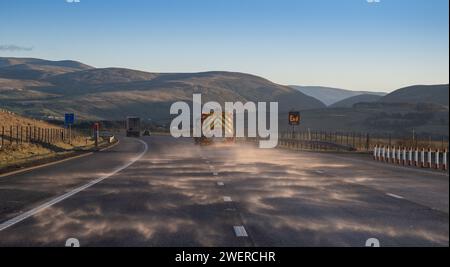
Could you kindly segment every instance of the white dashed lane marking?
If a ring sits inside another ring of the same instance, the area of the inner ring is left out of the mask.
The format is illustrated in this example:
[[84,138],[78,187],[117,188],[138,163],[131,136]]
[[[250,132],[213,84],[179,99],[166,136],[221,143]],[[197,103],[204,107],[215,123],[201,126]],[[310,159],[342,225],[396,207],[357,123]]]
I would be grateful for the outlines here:
[[[248,237],[248,235],[244,226],[233,226],[233,227],[236,237]],[[214,172],[213,173],[214,176],[218,176],[219,174],[219,173],[214,171],[215,168],[214,167],[213,165],[209,165],[209,169]],[[223,198],[224,202],[232,202],[232,198],[228,196],[224,196]],[[224,182],[217,182],[217,185],[222,187],[223,185],[224,187]],[[233,208],[227,208],[226,211],[233,211],[234,213],[235,209]],[[207,164],[210,164],[210,161],[206,161]]]
[[236,237],[248,237],[248,235],[244,227],[245,226],[233,226]]
[[404,197],[394,194],[390,193],[386,193],[386,195],[387,195],[394,198],[399,199],[404,199]]

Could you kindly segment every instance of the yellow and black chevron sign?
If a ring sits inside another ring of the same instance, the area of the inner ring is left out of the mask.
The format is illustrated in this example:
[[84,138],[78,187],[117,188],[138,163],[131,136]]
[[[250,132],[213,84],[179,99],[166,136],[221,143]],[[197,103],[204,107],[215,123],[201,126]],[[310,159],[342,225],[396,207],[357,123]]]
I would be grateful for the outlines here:
[[222,112],[222,114],[210,113],[206,113],[202,114],[202,128],[203,132],[213,130],[218,128],[222,128],[224,134],[227,134],[233,136],[234,134],[233,119],[233,115],[232,113],[228,113]]

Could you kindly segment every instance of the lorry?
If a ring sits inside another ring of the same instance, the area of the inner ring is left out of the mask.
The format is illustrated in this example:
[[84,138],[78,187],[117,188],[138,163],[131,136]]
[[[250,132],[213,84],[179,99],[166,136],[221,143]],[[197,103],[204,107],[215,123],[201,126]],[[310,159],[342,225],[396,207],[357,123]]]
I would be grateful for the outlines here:
[[[202,145],[210,145],[216,142],[226,143],[230,144],[231,143],[235,143],[236,140],[234,132],[233,121],[233,114],[227,114],[226,112],[222,112],[222,114],[208,113],[202,113],[201,118],[202,137],[194,137],[195,144]],[[210,138],[206,137],[203,133],[204,133],[205,129],[209,128],[213,131],[214,127],[222,127],[222,131],[223,137],[214,137]],[[230,134],[231,132],[232,137],[226,137],[226,133]]]
[[141,135],[141,125],[140,118],[138,117],[127,117],[126,122],[126,136],[129,137],[140,137]]

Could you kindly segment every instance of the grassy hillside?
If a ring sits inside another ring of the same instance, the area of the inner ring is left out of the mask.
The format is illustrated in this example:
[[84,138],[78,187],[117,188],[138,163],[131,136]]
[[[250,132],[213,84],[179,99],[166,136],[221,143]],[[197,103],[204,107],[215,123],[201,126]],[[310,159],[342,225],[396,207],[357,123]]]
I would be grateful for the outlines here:
[[53,75],[57,75],[82,70],[90,69],[93,67],[86,65],[79,62],[67,60],[61,61],[52,61],[39,59],[29,58],[0,58],[0,77],[2,78],[20,80],[39,80]]
[[57,86],[64,86],[68,84],[75,86],[89,85],[102,84],[112,84],[133,82],[142,81],[148,81],[153,79],[159,76],[158,74],[150,73],[139,71],[127,69],[119,68],[106,68],[104,69],[91,69],[83,71],[73,72],[68,73],[47,78],[48,82],[49,82]]
[[[419,136],[427,138],[431,136],[439,141],[443,137],[449,138],[449,109],[440,105],[426,104],[409,104],[387,103],[363,103],[357,104],[352,108],[329,108],[325,109],[302,111],[302,122],[300,128],[304,130],[309,128],[317,130],[351,132],[363,132],[383,134],[391,134],[395,136],[412,136],[413,130]],[[287,124],[287,114],[280,115],[280,124],[283,129],[289,130],[291,128]]]
[[449,84],[443,84],[441,85],[420,85],[412,86],[400,89],[393,92],[387,95],[380,99],[381,102],[390,103],[430,103],[442,105],[449,107]]
[[46,67],[44,66],[51,67],[56,67],[69,69],[76,70],[91,69],[92,67],[82,63],[76,61],[68,60],[56,61],[46,60],[34,58],[26,58],[0,57],[0,68],[20,65],[37,66]]
[[13,113],[6,110],[0,109],[0,128],[3,127],[8,128],[11,126],[15,127],[16,126],[23,126],[21,127],[34,126],[44,128],[59,128],[58,126],[48,123],[47,122],[21,116]]
[[[78,150],[91,147],[94,142],[79,135],[73,135],[72,141],[71,145],[65,142],[57,142],[50,144],[52,145],[41,143],[29,143],[25,142],[17,144],[14,140],[11,143],[9,136],[10,126],[13,126],[13,137],[16,127],[34,127],[56,129],[62,129],[61,127],[42,121],[18,115],[4,109],[0,109],[0,173],[4,168],[8,168],[13,165],[17,165],[36,160],[45,160],[71,153],[76,149]],[[2,137],[3,129],[5,132],[5,137],[2,143]]]
[[[432,86],[413,86],[397,90],[392,93],[382,97],[375,95],[360,95],[348,98],[334,104],[328,108],[308,111],[305,111],[301,114],[303,119],[301,128],[305,129],[309,128],[319,130],[353,132],[353,131],[383,134],[391,134],[397,136],[411,136],[413,131],[419,136],[423,138],[427,138],[431,137],[439,140],[443,137],[448,138],[449,132],[448,85],[436,85]],[[282,126],[289,129],[286,123],[286,116],[282,116]]]
[[367,94],[361,94],[363,95],[359,95],[347,98],[331,105],[330,107],[333,108],[350,108],[354,105],[358,103],[367,102],[365,103],[375,102],[379,101],[382,97],[377,95]]
[[[231,72],[177,73],[154,73],[118,68],[97,69],[75,61],[50,61],[35,59],[22,59],[0,58],[0,106],[15,112],[37,118],[62,118],[65,113],[71,112],[76,113],[78,120],[121,120],[130,115],[140,116],[144,121],[162,125],[170,122],[169,108],[173,102],[180,101],[192,102],[192,94],[201,93],[203,103],[210,101],[225,102],[230,101],[279,102],[280,113],[285,114],[291,110],[301,110],[303,114],[302,127],[317,129],[378,132],[388,132],[408,135],[413,129],[423,134],[448,136],[448,85],[424,86],[414,86],[400,89],[380,98],[383,93],[365,93],[325,87],[296,87],[297,89],[277,84],[260,77],[248,74]],[[340,98],[340,102],[328,108],[320,101],[299,91],[315,95],[328,104]],[[280,125],[285,126],[286,116],[280,114]]]
[[115,68],[97,69],[86,69],[78,71],[71,71],[60,74],[52,73],[40,76],[35,80],[24,80],[19,77],[28,75],[23,70],[17,69],[17,75],[8,75],[2,78],[2,69],[0,66],[0,76],[3,80],[3,84],[0,89],[3,93],[0,97],[0,103],[11,110],[35,117],[60,117],[67,112],[75,112],[78,118],[95,120],[104,119],[122,119],[129,115],[135,115],[154,120],[166,120],[170,118],[169,109],[171,104],[177,101],[191,102],[193,93],[201,93],[204,101],[216,101],[220,103],[230,101],[279,102],[280,110],[288,110],[293,109],[302,110],[326,107],[321,102],[289,87],[276,84],[257,76],[242,73],[222,72],[188,73],[181,74],[173,73],[150,73],[126,69]]

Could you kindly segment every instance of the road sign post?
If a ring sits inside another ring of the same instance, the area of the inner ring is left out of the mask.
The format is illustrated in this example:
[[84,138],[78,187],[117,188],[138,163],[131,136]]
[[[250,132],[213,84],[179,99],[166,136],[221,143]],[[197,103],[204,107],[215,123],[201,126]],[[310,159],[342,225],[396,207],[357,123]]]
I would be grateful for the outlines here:
[[95,147],[98,147],[99,131],[100,126],[99,123],[94,123],[93,126],[94,137],[95,143]]
[[301,125],[300,124],[301,119],[300,112],[295,111],[291,111],[290,113],[289,111],[289,125],[293,126],[292,127],[292,137],[294,140],[295,136],[295,126]]
[[74,125],[75,119],[75,115],[72,113],[68,113],[66,114],[65,115],[65,124],[69,129],[69,144],[71,144],[72,135],[71,130],[73,123]]

